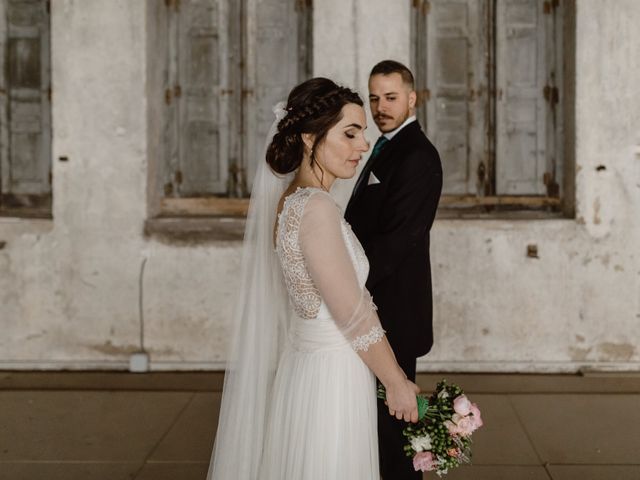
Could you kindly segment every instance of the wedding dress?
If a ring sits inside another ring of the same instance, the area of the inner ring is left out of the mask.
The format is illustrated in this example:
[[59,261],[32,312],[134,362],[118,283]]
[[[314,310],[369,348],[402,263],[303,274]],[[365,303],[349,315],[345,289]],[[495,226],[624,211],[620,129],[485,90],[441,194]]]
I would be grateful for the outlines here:
[[[374,377],[357,352],[381,340],[384,335],[370,295],[364,286],[369,267],[363,250],[331,196],[318,188],[301,188],[286,198],[282,212],[276,217],[276,208],[282,194],[293,179],[293,174],[276,176],[264,160],[258,164],[247,218],[239,276],[240,283],[232,320],[218,427],[207,480],[375,480],[379,478]],[[276,117],[265,142],[265,151],[277,129],[277,124],[287,113],[284,102],[273,107]],[[273,244],[274,223],[276,227],[276,249]]]
[[376,414],[375,377],[356,352],[382,340],[383,334],[372,300],[364,286],[368,273],[369,265],[363,250],[332,197],[319,188],[300,188],[286,198],[276,227],[276,248],[294,313],[289,325],[286,343],[280,358],[272,391],[259,478],[271,480],[370,480],[379,478]]

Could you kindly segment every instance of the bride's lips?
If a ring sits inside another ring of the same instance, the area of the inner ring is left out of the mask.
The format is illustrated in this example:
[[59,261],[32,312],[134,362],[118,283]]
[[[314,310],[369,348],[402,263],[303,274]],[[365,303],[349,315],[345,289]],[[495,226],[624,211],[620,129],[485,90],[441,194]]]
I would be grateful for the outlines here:
[[352,165],[357,166],[359,163],[361,159],[362,158],[358,158],[356,159],[349,159],[348,162],[354,164]]

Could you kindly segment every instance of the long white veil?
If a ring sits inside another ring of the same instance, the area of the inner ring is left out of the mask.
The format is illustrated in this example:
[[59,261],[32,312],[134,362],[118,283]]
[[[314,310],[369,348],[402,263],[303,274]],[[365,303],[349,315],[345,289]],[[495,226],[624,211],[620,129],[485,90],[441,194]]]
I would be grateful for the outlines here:
[[276,210],[280,197],[292,179],[293,174],[281,177],[274,174],[265,161],[266,150],[277,130],[277,124],[286,114],[284,102],[279,102],[273,110],[277,117],[270,129],[254,180],[245,230],[240,276],[240,289],[233,317],[233,334],[229,352],[217,433],[207,479],[222,480],[258,480],[271,389],[277,366],[280,341],[285,330],[289,312],[287,292],[283,281],[278,259],[273,244],[273,230],[276,219]]

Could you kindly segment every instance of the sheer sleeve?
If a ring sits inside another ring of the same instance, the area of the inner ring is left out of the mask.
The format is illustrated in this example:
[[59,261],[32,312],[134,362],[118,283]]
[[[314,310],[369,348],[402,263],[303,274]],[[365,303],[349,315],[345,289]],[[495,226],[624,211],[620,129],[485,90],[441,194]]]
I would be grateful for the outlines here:
[[370,294],[359,280],[342,231],[342,216],[337,205],[329,195],[318,192],[308,198],[300,223],[298,239],[308,272],[338,327],[345,337],[356,351],[367,351],[369,346],[382,340],[384,334]]

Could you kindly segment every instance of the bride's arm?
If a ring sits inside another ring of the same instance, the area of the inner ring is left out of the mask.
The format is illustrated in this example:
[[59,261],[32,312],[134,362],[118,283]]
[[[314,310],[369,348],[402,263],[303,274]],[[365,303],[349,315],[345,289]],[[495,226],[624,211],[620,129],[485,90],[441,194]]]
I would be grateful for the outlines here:
[[318,291],[328,307],[338,327],[364,361],[387,389],[387,402],[391,413],[400,419],[417,422],[416,385],[408,380],[397,362],[383,330],[368,291],[359,284],[342,232],[340,211],[331,197],[319,192],[311,195],[304,209],[300,223],[299,240],[306,266]]

